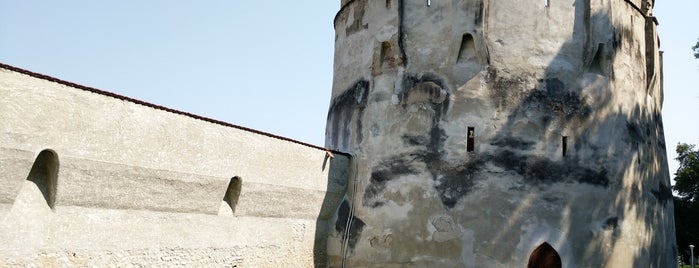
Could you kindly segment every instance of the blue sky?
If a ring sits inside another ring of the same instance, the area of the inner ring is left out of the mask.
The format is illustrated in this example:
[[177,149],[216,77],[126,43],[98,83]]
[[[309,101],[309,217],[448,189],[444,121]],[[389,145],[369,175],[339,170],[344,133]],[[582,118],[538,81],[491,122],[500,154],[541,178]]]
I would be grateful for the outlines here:
[[694,59],[691,48],[697,41],[699,37],[699,0],[662,0],[655,3],[654,14],[659,20],[659,33],[661,45],[660,47],[664,54],[664,93],[663,120],[671,174],[672,179],[679,165],[674,159],[676,155],[675,150],[677,143],[681,142],[699,145],[699,60]]
[[[154,0],[95,1],[77,0],[70,1],[0,0],[0,62],[87,86],[94,87],[176,109],[322,146],[332,83],[334,40],[333,18],[340,5],[339,0],[302,1],[176,1]],[[699,0],[666,0],[657,2],[654,13],[660,23],[661,50],[665,51],[665,104],[663,114],[671,173],[676,170],[674,149],[677,142],[699,143],[699,60],[694,59],[690,48],[699,37]]]
[[171,1],[159,0],[137,1],[72,1],[0,0],[0,62],[87,86],[94,87],[176,109],[288,137],[317,145],[323,145],[325,124],[331,94],[334,41],[333,17],[339,8],[339,1]]

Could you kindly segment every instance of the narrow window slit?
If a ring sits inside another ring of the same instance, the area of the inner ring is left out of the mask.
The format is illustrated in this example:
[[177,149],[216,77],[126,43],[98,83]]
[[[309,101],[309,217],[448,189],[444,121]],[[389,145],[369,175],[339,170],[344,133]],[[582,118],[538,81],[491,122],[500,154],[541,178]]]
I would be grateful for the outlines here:
[[564,156],[564,158],[567,154],[568,137],[566,136],[562,136],[562,156]]
[[390,63],[391,59],[392,52],[391,43],[389,42],[382,42],[381,44],[380,57],[380,65],[381,67],[385,67],[387,65],[393,65]]
[[605,48],[603,43],[599,43],[595,54],[591,64],[590,67],[590,72],[595,73],[602,75],[606,75],[605,72],[605,68],[604,66],[606,65],[605,60]]
[[475,128],[473,127],[468,127],[467,132],[467,152],[473,152],[475,148]]

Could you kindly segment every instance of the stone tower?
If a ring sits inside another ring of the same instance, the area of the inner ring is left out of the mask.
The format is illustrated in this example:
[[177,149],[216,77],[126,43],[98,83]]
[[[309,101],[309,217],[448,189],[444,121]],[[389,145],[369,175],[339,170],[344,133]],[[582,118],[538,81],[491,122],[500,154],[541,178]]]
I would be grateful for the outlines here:
[[336,36],[333,90],[326,131],[326,147],[353,154],[354,168],[344,200],[336,212],[328,242],[328,258],[330,267],[526,267],[531,251],[548,242],[562,258],[563,267],[670,267],[676,264],[676,254],[672,199],[661,115],[662,101],[662,61],[651,0],[343,0],[334,21]]

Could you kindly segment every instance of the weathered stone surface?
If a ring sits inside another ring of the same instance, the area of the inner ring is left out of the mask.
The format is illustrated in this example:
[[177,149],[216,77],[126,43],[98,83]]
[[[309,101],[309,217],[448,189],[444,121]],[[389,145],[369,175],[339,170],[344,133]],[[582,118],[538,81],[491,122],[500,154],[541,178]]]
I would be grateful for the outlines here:
[[545,1],[485,0],[423,1],[419,0],[388,1],[344,0],[335,21],[336,37],[335,73],[325,146],[354,154],[358,169],[335,219],[336,228],[329,239],[330,266],[365,267],[524,267],[532,250],[546,241],[558,251],[565,267],[669,267],[676,264],[673,213],[662,124],[662,90],[657,35],[647,1],[602,0]]

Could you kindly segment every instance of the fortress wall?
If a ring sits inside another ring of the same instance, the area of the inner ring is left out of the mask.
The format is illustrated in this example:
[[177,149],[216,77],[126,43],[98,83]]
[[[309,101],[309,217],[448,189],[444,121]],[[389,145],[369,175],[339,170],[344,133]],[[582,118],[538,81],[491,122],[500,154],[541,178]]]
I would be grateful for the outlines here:
[[344,193],[349,163],[348,157],[337,153],[330,159],[323,150],[241,129],[166,111],[55,82],[6,66],[0,69],[0,221],[0,240],[8,242],[0,246],[0,264],[19,265],[49,263],[64,265],[104,266],[114,264],[148,265],[175,264],[177,258],[185,264],[249,267],[284,266],[308,266],[324,261],[324,235],[326,224]]

